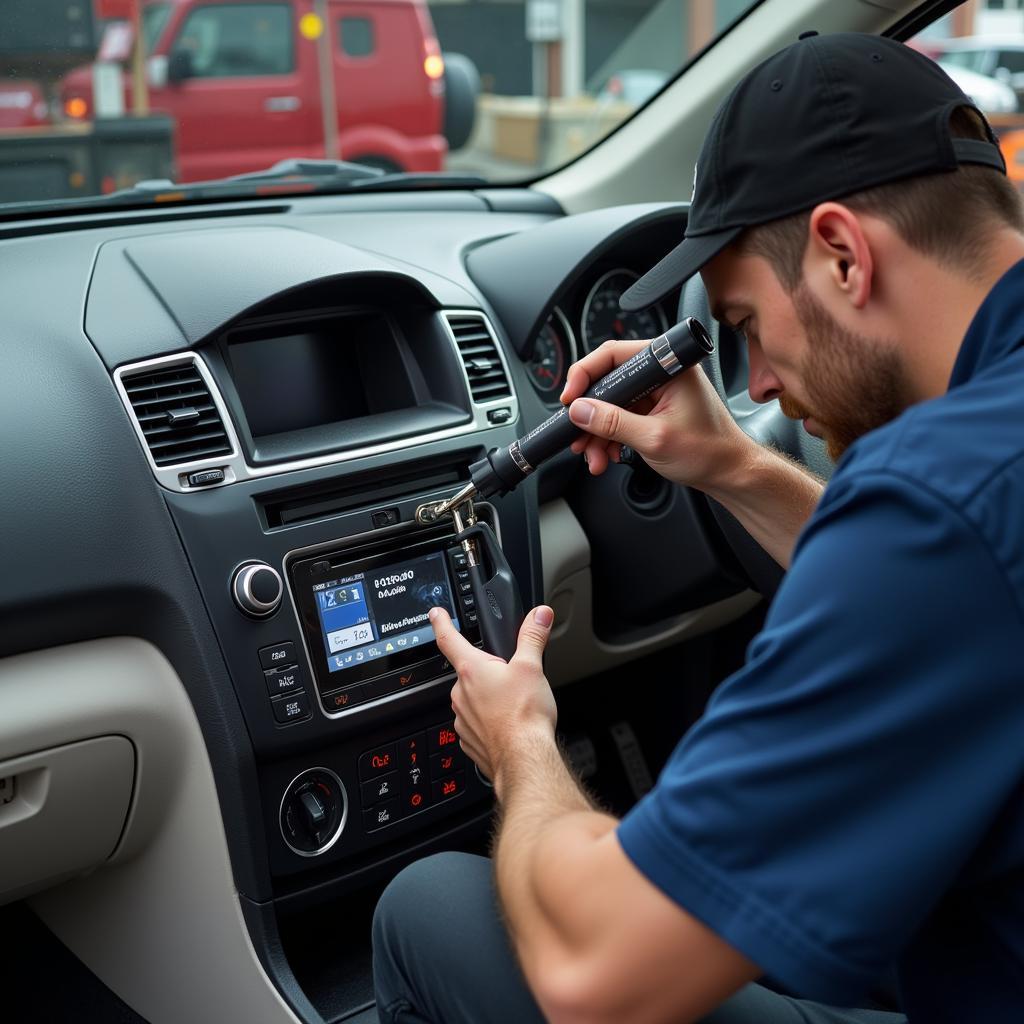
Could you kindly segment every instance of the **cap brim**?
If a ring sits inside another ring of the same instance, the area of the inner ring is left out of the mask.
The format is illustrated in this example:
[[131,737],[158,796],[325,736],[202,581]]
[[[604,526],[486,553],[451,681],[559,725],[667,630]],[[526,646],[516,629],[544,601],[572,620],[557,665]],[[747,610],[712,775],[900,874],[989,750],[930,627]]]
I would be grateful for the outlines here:
[[686,238],[654,267],[622,294],[619,304],[624,311],[635,311],[646,307],[657,301],[691,277],[739,235],[744,228],[731,228],[720,232]]

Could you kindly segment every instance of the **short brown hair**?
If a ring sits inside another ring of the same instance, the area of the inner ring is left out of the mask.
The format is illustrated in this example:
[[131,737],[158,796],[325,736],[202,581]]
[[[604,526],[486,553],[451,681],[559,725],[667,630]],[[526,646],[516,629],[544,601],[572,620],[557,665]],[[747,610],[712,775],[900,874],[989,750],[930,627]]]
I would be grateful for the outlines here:
[[[978,271],[993,224],[1006,225],[1024,233],[1024,206],[1016,188],[1004,174],[983,165],[964,165],[952,172],[924,175],[878,186],[837,200],[854,211],[878,216],[889,222],[908,245],[945,265],[972,275]],[[771,264],[779,280],[788,291],[793,292],[803,278],[803,258],[807,247],[810,210],[748,229],[736,243],[740,251],[761,256]],[[986,125],[971,107],[961,107],[954,110],[949,123],[952,136],[988,140]]]

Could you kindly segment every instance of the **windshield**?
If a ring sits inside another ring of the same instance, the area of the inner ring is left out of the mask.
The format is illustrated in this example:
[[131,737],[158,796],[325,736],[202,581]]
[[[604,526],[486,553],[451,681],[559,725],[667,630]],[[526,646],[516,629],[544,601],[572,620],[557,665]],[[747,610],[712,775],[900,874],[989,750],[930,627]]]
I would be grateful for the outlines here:
[[495,182],[525,181],[576,158],[649,101],[701,50],[756,4],[755,0],[249,0],[9,0],[4,0],[4,31],[0,35],[0,204],[120,194],[143,179],[205,184],[291,162],[286,181],[296,181],[295,161],[323,160],[355,162],[387,173],[381,187],[402,187],[401,177],[443,173]]
[[[0,214],[8,204],[57,200],[67,203],[190,201],[195,198],[330,190],[437,186],[439,173],[451,186],[528,181],[575,159],[645,105],[705,47],[730,30],[759,0],[47,0],[0,0],[5,15],[0,40]],[[1024,11],[963,4],[910,43],[944,64],[965,91],[991,115],[1013,175],[1024,180]]]

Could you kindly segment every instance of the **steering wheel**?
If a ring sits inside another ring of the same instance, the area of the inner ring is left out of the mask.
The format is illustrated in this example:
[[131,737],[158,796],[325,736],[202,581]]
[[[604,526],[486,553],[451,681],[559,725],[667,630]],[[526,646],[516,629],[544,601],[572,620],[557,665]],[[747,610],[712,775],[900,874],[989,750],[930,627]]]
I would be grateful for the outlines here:
[[[745,343],[734,331],[721,325],[712,317],[708,297],[701,278],[697,274],[685,284],[680,298],[678,319],[693,315],[704,324],[715,343],[715,351],[701,362],[701,366],[738,425],[753,439],[788,455],[824,479],[828,479],[833,468],[822,441],[808,434],[799,423],[786,417],[776,401],[760,404],[753,401],[747,391],[749,373]],[[738,560],[758,591],[770,599],[785,573],[723,506],[709,498],[708,503],[716,521]]]

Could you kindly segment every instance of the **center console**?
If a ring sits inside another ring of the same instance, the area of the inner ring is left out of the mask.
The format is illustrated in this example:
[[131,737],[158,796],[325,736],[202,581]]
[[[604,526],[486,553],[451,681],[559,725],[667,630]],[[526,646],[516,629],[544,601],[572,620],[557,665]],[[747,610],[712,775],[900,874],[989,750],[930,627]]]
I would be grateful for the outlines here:
[[[360,875],[444,832],[484,820],[490,813],[492,790],[460,749],[449,699],[455,672],[437,647],[427,613],[435,605],[446,609],[459,632],[473,645],[481,640],[463,552],[455,542],[452,524],[427,529],[414,523],[415,506],[438,493],[416,496],[291,527],[260,528],[248,482],[201,495],[176,497],[175,515],[197,565],[257,755],[270,870],[279,894],[294,893],[308,884]],[[495,507],[481,504],[477,515],[499,532],[502,524]],[[239,593],[249,594],[256,602],[239,601]]]
[[[441,311],[410,301],[374,307],[365,288],[358,303],[344,305],[336,289],[328,307],[291,310],[280,301],[252,312],[199,350],[119,368],[114,379],[145,447],[203,595],[251,741],[270,881],[274,900],[296,901],[360,888],[422,850],[486,831],[493,803],[492,789],[460,749],[449,697],[456,676],[435,642],[427,612],[442,606],[469,644],[482,643],[465,560],[450,521],[427,527],[415,523],[416,506],[447,497],[466,482],[468,466],[491,447],[511,443],[518,427],[517,401],[510,368],[486,318],[476,311]],[[477,505],[477,516],[495,531],[529,602],[539,576],[536,516],[528,509],[529,484],[498,502]],[[232,807],[224,807],[226,829],[232,829]],[[190,444],[197,458],[180,460]]]

